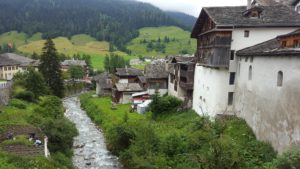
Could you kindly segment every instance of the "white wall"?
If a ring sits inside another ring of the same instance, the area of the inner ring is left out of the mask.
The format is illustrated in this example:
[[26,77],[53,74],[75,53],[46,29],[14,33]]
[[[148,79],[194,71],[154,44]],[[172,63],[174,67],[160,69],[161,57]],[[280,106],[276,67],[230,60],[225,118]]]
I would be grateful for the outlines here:
[[224,69],[214,69],[201,66],[196,66],[195,75],[194,85],[193,102],[193,108],[198,114],[203,115],[208,115],[213,117],[217,114],[222,113],[226,110],[230,111],[232,106],[227,106],[228,102],[229,80],[229,74],[228,70]]
[[[237,115],[245,119],[252,128],[257,136],[260,140],[272,141],[272,146],[280,152],[284,151],[289,146],[295,144],[300,144],[300,106],[299,102],[300,98],[300,57],[255,57],[252,64],[248,58],[248,62],[246,62],[244,57],[240,63],[240,72],[237,72],[237,81],[234,107],[237,113]],[[277,77],[278,71],[283,71],[283,87],[277,87]],[[249,65],[252,65],[253,72],[251,81],[248,80]]]
[[[168,89],[158,89],[158,91],[161,96],[167,94],[168,93]],[[156,89],[147,89],[148,94],[150,95],[154,95],[156,93]]]
[[[233,61],[230,61],[229,69],[222,69],[206,68],[202,66],[196,66],[194,84],[194,91],[193,98],[194,96],[193,104],[193,108],[199,115],[204,113],[214,117],[218,113],[232,113],[231,105],[230,107],[227,106],[228,100],[228,92],[234,92],[235,88],[235,85],[229,85],[229,72],[236,72],[236,69],[238,69],[236,56]],[[232,30],[232,37],[231,50],[235,50],[235,51],[258,44],[276,37],[283,34],[289,33],[296,30],[298,28],[259,28],[239,29],[241,28]],[[244,31],[246,30],[250,31],[249,37],[244,37]],[[200,101],[200,96],[204,97],[206,102]],[[204,91],[203,86],[210,89]]]
[[[299,27],[297,28],[252,28],[246,29],[248,28],[240,29],[234,29],[234,31],[232,33],[232,40],[231,49],[234,50],[238,50],[251,46],[255,45],[274,38],[278,36],[278,35],[282,35],[296,30],[300,28]],[[249,30],[250,32],[250,34],[248,38],[244,37],[244,32],[245,30]]]
[[171,83],[171,77],[169,74],[168,85],[168,95],[176,97],[179,99],[184,101],[186,93],[186,91],[182,89],[179,85],[179,82],[177,82],[177,91],[174,90],[175,83],[176,83],[175,78],[173,83]]

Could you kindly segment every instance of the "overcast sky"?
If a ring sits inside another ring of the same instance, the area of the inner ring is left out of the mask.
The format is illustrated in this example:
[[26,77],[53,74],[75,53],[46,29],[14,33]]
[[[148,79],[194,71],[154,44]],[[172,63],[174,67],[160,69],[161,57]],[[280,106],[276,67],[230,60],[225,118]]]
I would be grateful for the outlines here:
[[247,4],[247,0],[139,0],[137,1],[147,2],[152,4],[164,10],[178,11],[186,13],[197,17],[198,16],[200,12],[202,7],[211,6],[228,6],[245,5]]

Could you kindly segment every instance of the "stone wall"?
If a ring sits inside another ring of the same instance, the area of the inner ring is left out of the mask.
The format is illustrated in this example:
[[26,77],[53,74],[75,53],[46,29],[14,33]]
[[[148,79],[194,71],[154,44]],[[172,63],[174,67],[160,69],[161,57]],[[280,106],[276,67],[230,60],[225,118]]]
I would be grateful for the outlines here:
[[11,83],[0,83],[0,106],[7,105],[9,101],[10,97],[11,89]]

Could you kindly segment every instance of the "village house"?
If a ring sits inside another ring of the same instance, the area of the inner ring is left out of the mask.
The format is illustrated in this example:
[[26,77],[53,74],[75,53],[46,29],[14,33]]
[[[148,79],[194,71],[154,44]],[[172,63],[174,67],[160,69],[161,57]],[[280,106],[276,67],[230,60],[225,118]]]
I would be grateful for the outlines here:
[[233,105],[235,96],[236,72],[238,68],[238,60],[236,56],[236,51],[272,39],[281,34],[285,34],[297,30],[300,26],[300,15],[291,8],[287,6],[274,2],[267,5],[261,5],[259,1],[251,4],[251,0],[248,0],[248,6],[232,7],[207,7],[203,8],[192,32],[192,38],[197,39],[197,49],[196,53],[197,61],[195,68],[194,88],[193,99],[193,109],[199,114],[213,117],[218,114],[231,114],[235,111]]
[[82,67],[85,73],[85,77],[84,78],[88,77],[89,72],[88,71],[88,67],[85,61],[83,60],[76,60],[72,59],[74,60],[65,60],[62,62],[61,63],[61,68],[63,72],[67,72],[70,68],[72,66],[78,66]]
[[186,107],[191,108],[192,106],[193,91],[194,85],[194,79],[195,61],[195,57],[185,57],[177,56],[179,57],[174,57],[170,58],[167,64],[168,74],[169,72],[168,89],[168,94],[172,96],[176,97],[184,101]]
[[252,128],[260,140],[270,141],[275,148],[280,152],[284,151],[291,145],[300,144],[300,107],[299,103],[300,97],[300,42],[300,30],[284,35],[245,49],[243,49],[237,52],[238,67],[236,79],[235,97],[233,104],[236,115],[245,119]]
[[94,79],[96,83],[96,94],[99,96],[107,96],[111,95],[112,89],[112,77],[109,73],[105,72],[99,75],[95,76]]
[[143,72],[141,70],[132,68],[124,67],[126,68],[117,68],[116,70],[115,77],[116,77],[115,81],[113,85],[112,92],[112,97],[114,102],[117,103],[123,104],[127,104],[132,102],[132,94],[144,91],[144,88],[141,87],[139,79],[140,76],[143,76]]
[[113,89],[112,90],[112,94],[113,102],[123,104],[127,104],[132,103],[132,94],[139,92],[141,92],[145,90],[137,83],[116,83]]
[[161,61],[156,61],[152,63],[145,66],[144,73],[147,83],[146,87],[148,92],[148,94],[153,95],[157,93],[161,95],[167,94],[168,92],[168,73],[165,68],[165,62]]
[[39,63],[37,60],[33,60],[29,58],[12,53],[7,53],[3,54],[0,54],[0,80],[12,80],[14,75],[18,72],[22,72],[26,71],[29,67],[33,67],[37,69]]
[[143,76],[143,72],[142,71],[138,69],[125,67],[126,68],[116,68],[116,74],[115,72],[117,83],[137,83],[139,82],[139,78],[137,77],[142,76]]

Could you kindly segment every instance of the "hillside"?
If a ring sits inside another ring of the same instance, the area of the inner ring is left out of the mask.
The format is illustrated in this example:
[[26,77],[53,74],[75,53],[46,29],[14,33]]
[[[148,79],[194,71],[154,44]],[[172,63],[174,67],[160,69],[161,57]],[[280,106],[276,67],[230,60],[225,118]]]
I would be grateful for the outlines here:
[[190,38],[190,32],[184,30],[178,27],[170,26],[172,27],[156,27],[158,28],[153,27],[143,28],[139,30],[139,36],[128,43],[127,48],[131,51],[133,55],[138,55],[147,56],[145,55],[158,56],[172,55],[181,54],[194,54],[196,47],[196,41]]
[[172,11],[166,11],[166,14],[172,18],[176,20],[180,23],[184,24],[189,30],[192,30],[197,20],[197,18],[195,17],[184,13]]
[[157,8],[149,4],[135,1],[115,0],[25,0],[0,0],[0,33],[16,30],[31,35],[37,32],[43,33],[43,37],[57,37],[59,36],[70,37],[77,34],[85,33],[95,38],[100,41],[102,40],[112,42],[121,49],[125,49],[124,45],[133,38],[138,36],[138,32],[137,29],[144,27],[152,27],[168,25],[174,25],[186,28],[183,24],[180,24],[175,20],[170,17],[164,12]]

